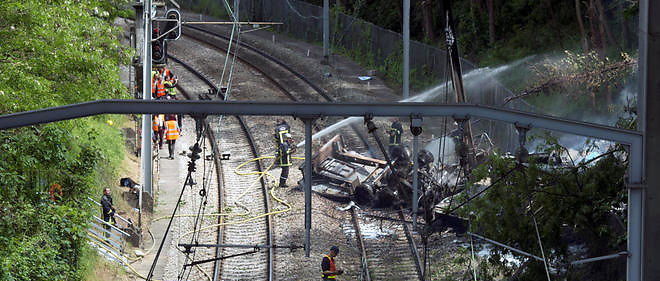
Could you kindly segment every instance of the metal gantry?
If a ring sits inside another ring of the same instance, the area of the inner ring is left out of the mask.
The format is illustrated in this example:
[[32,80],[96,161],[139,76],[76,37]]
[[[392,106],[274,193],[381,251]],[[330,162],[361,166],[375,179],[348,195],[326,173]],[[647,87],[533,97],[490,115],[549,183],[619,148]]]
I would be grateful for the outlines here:
[[[17,113],[0,116],[0,129],[5,129],[102,114],[152,114],[161,113],[184,114],[235,115],[271,116],[292,116],[301,118],[311,125],[311,119],[326,116],[369,116],[378,117],[393,116],[417,118],[426,117],[480,118],[505,122],[521,126],[545,129],[617,142],[629,146],[629,168],[628,177],[629,189],[628,218],[628,280],[641,280],[642,232],[643,189],[639,188],[642,182],[643,154],[643,135],[639,132],[601,125],[507,109],[479,105],[461,104],[409,103],[387,103],[379,104],[357,103],[283,103],[208,101],[157,101],[135,100],[101,100],[91,102]],[[310,196],[311,179],[305,179],[305,187],[306,197]],[[306,200],[306,218],[311,218],[311,200]],[[306,219],[306,237],[311,227],[311,220]],[[311,167],[311,157],[305,157],[305,167]],[[306,145],[306,155],[311,155],[311,145]],[[310,250],[309,239],[306,239],[306,252]],[[312,130],[306,130],[307,139]]]

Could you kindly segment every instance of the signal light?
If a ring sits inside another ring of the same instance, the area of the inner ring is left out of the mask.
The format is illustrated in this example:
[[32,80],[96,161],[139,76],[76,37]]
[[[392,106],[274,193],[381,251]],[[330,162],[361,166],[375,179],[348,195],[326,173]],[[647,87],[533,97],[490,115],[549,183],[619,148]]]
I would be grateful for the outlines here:
[[171,9],[166,12],[166,20],[177,20],[175,21],[167,21],[164,29],[164,33],[170,31],[165,37],[168,40],[175,40],[179,39],[181,32],[181,17],[180,13],[178,9]]

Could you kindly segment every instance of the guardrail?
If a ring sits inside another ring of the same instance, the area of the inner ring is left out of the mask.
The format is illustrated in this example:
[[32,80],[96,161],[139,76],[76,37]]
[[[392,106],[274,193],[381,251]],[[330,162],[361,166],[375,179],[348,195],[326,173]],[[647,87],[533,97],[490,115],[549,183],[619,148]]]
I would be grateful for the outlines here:
[[[87,231],[87,235],[93,245],[97,248],[98,252],[106,257],[110,260],[116,260],[118,256],[124,259],[123,254],[126,248],[126,239],[132,235],[122,230],[118,225],[108,223],[95,214],[90,222]],[[115,214],[115,218],[124,223],[126,227],[132,226],[132,222],[117,214]],[[93,199],[88,197],[88,199],[100,207],[102,205]]]

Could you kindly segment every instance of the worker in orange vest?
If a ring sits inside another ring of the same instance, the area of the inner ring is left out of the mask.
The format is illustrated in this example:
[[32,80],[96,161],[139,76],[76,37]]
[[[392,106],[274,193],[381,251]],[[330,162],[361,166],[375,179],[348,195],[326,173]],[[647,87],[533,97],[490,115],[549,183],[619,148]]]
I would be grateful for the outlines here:
[[154,119],[152,124],[153,126],[154,137],[155,141],[158,141],[159,146],[162,150],[163,144],[163,138],[165,133],[164,126],[164,115],[162,114],[153,115]]
[[164,83],[164,79],[162,77],[157,81],[156,81],[154,86],[155,90],[156,98],[159,99],[164,99],[167,94],[167,90],[165,87]]
[[164,81],[168,81],[173,85],[171,86],[176,86],[177,82],[178,82],[178,78],[171,70],[166,67],[163,67],[160,72],[161,76]]
[[159,82],[161,79],[160,73],[156,71],[152,71],[152,85],[151,89],[152,93],[152,98],[156,98],[157,87]]
[[323,257],[321,266],[322,270],[322,280],[337,280],[337,275],[343,274],[343,270],[339,269],[338,271],[336,268],[335,261],[335,257],[338,255],[339,249],[337,246],[331,246],[329,254]]
[[165,133],[168,146],[169,155],[169,159],[174,159],[174,155],[175,145],[176,139],[178,139],[180,134],[180,130],[176,120],[176,116],[172,114],[165,116]]

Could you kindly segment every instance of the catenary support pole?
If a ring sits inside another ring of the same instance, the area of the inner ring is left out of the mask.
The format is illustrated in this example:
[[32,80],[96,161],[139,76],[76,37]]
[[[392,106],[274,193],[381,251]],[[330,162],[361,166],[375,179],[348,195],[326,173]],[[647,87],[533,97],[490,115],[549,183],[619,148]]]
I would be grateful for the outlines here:
[[234,6],[233,4],[234,12],[233,10],[236,23],[237,22],[241,21],[240,20],[239,8],[240,0],[234,0]]
[[330,24],[329,23],[329,0],[324,0],[323,3],[323,27],[322,25],[323,31],[323,55],[322,64],[329,64],[329,32],[330,34],[329,28]]
[[418,157],[419,149],[419,139],[418,135],[414,135],[413,140],[413,156],[412,154],[413,160],[413,188],[412,201],[413,207],[412,205],[413,210],[412,211],[413,213],[412,218],[413,216],[412,231],[416,231],[417,222],[418,200],[418,177],[419,161]]
[[403,98],[409,98],[409,57],[410,35],[410,0],[404,0],[403,5]]
[[[151,19],[152,9],[151,0],[145,0],[144,15],[144,34],[142,59],[143,65],[143,75],[142,79],[143,83],[143,93],[142,91],[143,100],[151,100],[151,86],[152,88],[151,79],[152,58],[150,40],[152,36],[151,27]],[[152,188],[152,139],[151,135],[152,115],[148,114],[143,114],[142,119],[142,137],[141,160],[144,190],[150,194],[153,199]]]
[[311,153],[312,145],[312,133],[311,124],[314,119],[308,118],[304,119],[305,127],[305,152],[304,185],[305,207],[305,256],[310,258],[310,250],[311,246],[310,241],[310,232],[312,223],[311,208],[311,196],[312,188],[311,190],[312,178],[312,151]]
[[629,247],[628,280],[639,280],[633,271],[642,270],[642,280],[660,280],[660,244],[657,239],[660,234],[660,207],[660,172],[660,160],[660,117],[658,113],[660,109],[660,77],[658,73],[660,69],[660,10],[660,1],[654,0],[639,0],[639,70],[638,127],[642,132],[644,139],[643,151],[645,158],[643,165],[644,174],[634,182],[632,175],[630,179],[632,184],[641,183],[640,188],[629,189],[629,204],[635,204],[643,206],[641,214],[635,214],[641,217],[641,224],[633,225],[632,214],[629,210]]

